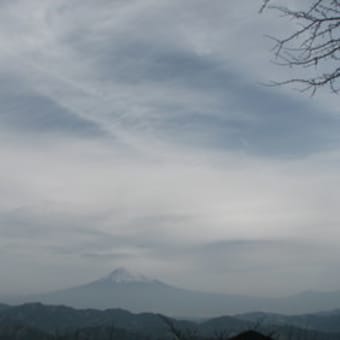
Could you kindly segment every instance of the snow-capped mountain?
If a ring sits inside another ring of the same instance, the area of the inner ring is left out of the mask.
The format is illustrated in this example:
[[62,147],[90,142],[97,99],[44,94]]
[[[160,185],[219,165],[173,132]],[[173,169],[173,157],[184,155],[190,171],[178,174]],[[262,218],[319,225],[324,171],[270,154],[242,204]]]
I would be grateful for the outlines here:
[[119,267],[108,275],[99,280],[103,282],[122,283],[132,283],[141,282],[145,283],[149,282],[150,283],[154,281],[156,280],[154,280],[149,278],[139,273],[132,273],[123,267]]
[[284,298],[265,298],[235,295],[219,294],[201,292],[178,288],[137,273],[132,273],[124,268],[118,268],[102,278],[83,285],[42,295],[37,295],[5,302],[13,303],[38,302],[55,305],[65,305],[80,308],[89,308],[104,309],[117,308],[126,309],[133,312],[152,312],[166,314],[172,316],[205,317],[227,314],[245,313],[253,311],[284,313],[290,314],[316,312],[322,310],[329,310],[339,308],[340,304],[340,292],[300,294]]

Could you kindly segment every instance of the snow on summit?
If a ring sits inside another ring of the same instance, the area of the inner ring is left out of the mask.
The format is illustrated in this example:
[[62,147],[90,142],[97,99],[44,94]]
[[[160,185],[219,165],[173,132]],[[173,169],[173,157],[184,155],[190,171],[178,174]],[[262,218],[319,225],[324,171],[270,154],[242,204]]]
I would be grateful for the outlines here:
[[109,281],[116,283],[120,283],[139,282],[150,282],[154,281],[141,274],[137,273],[133,273],[129,272],[126,268],[120,267],[115,270],[108,275],[108,276],[104,278],[104,280]]

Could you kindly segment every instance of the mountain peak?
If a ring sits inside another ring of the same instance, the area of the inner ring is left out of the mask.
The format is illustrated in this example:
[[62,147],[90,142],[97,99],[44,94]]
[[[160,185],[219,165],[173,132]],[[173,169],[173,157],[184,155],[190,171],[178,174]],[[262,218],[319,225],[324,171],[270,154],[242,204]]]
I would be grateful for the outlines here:
[[137,273],[132,273],[125,268],[123,267],[119,267],[113,271],[106,277],[104,279],[105,281],[109,281],[115,283],[123,283],[142,282],[149,282],[154,281],[141,274]]

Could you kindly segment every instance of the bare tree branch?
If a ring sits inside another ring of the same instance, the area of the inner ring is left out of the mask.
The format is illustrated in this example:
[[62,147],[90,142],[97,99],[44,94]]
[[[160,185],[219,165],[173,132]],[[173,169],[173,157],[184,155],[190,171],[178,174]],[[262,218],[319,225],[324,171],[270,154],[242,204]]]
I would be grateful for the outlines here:
[[277,11],[297,24],[297,29],[291,34],[283,38],[270,37],[276,42],[273,48],[277,62],[282,65],[292,68],[308,69],[313,68],[309,73],[316,74],[310,77],[298,77],[279,82],[273,82],[273,85],[284,85],[294,83],[301,85],[300,90],[304,92],[309,90],[313,96],[320,87],[328,86],[333,93],[340,93],[340,0],[314,0],[310,6],[304,9],[298,10],[288,8],[274,5],[274,0],[263,0],[263,4],[260,9],[260,12],[269,9]]

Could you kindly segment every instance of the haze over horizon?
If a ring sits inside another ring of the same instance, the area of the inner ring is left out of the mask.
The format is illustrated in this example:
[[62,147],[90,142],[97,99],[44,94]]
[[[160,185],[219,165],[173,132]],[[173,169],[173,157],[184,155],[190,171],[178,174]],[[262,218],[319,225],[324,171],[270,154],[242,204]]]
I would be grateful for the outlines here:
[[340,285],[339,209],[340,189],[340,127],[338,97],[323,91],[311,98],[288,87],[271,88],[260,84],[289,77],[289,71],[272,63],[272,41],[263,37],[267,34],[282,36],[287,30],[287,23],[272,12],[257,14],[262,1],[144,0],[24,0],[7,0],[0,2],[0,260],[0,295],[37,293],[70,287],[96,279],[121,266],[181,287],[195,290],[260,296],[285,296],[308,290],[336,291]]
[[[188,286],[186,287],[177,285],[172,282],[166,281],[159,277],[153,277],[142,274],[144,273],[129,270],[129,268],[121,266],[115,268],[109,272],[104,273],[98,277],[93,277],[87,281],[76,282],[71,286],[63,286],[53,289],[49,288],[31,293],[24,292],[18,293],[3,294],[0,298],[2,303],[16,304],[25,303],[41,303],[40,298],[56,293],[71,290],[90,285],[101,283],[123,284],[122,285],[133,283],[151,284],[155,283],[172,288],[191,292],[224,295],[228,296],[228,295],[237,297],[239,294],[233,292],[213,290],[208,290],[203,288],[197,289]],[[246,293],[240,294],[240,296],[254,298],[259,298],[280,299],[291,298],[310,294],[315,295],[327,293],[335,294],[340,293],[339,289],[330,291],[320,290],[307,289],[285,294],[252,294]],[[337,309],[336,307],[322,308],[318,309],[314,311],[320,311]],[[56,304],[67,304],[66,302]],[[130,310],[127,306],[126,309]]]

